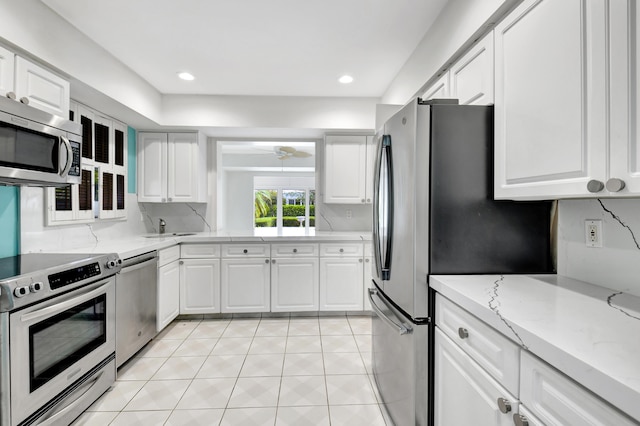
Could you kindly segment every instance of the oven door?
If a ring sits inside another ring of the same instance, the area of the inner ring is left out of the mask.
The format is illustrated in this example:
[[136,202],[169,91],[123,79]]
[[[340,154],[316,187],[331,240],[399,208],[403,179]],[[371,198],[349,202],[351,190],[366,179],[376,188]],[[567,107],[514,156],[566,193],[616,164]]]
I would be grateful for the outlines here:
[[10,314],[11,406],[13,424],[19,423],[49,402],[115,352],[115,277],[106,279]]

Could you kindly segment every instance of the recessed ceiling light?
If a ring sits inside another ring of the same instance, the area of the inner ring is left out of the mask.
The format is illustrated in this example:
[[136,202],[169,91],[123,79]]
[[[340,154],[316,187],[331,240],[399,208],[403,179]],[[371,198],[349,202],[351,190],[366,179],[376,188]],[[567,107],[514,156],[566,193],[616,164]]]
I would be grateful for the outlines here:
[[180,72],[177,74],[180,79],[188,81],[191,81],[195,79],[195,77],[191,74],[187,72]]
[[340,77],[338,81],[343,84],[348,84],[353,82],[353,77],[349,75],[344,75]]

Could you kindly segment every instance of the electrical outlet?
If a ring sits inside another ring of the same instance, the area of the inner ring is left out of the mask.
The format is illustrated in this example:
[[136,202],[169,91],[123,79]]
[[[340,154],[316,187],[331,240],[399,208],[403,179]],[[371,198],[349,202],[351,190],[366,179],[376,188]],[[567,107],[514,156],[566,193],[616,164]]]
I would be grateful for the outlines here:
[[585,239],[587,247],[602,247],[602,220],[585,220]]
[[346,218],[348,219],[352,219],[352,211],[351,209],[347,209],[346,212]]

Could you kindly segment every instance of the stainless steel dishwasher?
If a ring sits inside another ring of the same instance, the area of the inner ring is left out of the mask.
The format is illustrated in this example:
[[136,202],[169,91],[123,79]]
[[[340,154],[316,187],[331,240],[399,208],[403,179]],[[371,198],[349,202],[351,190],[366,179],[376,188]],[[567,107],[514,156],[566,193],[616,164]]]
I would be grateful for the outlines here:
[[116,277],[116,362],[117,368],[129,359],[156,335],[157,268],[158,260],[156,252],[148,253],[123,260],[121,272]]

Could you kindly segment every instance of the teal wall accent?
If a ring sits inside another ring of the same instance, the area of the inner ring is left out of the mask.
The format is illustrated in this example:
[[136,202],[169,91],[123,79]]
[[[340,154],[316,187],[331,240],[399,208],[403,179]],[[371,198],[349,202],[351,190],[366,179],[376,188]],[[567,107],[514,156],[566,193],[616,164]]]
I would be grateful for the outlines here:
[[136,137],[137,137],[136,130],[128,126],[128,193],[136,194],[137,164],[137,153],[136,146],[137,148]]
[[19,212],[20,208],[19,193],[19,188],[15,187],[8,187],[0,186],[0,258],[12,256],[19,254],[20,246],[20,216]]

